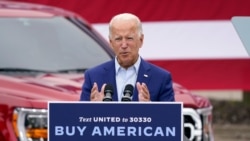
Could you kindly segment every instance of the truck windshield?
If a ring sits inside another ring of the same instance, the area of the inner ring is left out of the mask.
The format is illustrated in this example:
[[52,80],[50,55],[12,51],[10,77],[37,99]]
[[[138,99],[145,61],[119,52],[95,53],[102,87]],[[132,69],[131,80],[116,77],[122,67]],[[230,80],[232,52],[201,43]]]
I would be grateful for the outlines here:
[[0,64],[0,68],[16,68],[37,70],[52,71],[68,70],[84,68],[89,68],[108,60],[110,60],[110,56],[97,41],[92,38],[84,31],[65,18],[61,17],[54,17],[52,18],[1,18],[0,21]]

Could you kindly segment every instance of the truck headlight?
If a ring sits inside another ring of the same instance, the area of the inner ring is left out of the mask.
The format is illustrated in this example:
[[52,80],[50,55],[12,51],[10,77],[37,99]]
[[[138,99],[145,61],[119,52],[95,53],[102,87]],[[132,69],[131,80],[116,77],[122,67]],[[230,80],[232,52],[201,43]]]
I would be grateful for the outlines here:
[[15,131],[15,133],[19,141],[47,141],[47,110],[45,109],[34,109],[20,108],[16,108],[13,115],[13,119],[12,121]]

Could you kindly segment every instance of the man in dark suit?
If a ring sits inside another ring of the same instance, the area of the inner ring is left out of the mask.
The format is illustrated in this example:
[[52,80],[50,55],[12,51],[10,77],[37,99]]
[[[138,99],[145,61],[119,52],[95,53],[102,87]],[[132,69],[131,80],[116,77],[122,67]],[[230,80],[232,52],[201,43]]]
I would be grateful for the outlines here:
[[104,90],[106,85],[109,84],[113,86],[113,93],[112,97],[113,101],[121,101],[123,94],[124,89],[127,84],[132,84],[135,88],[132,95],[131,99],[134,101],[175,101],[173,88],[172,87],[172,79],[171,74],[167,71],[144,60],[139,54],[139,50],[143,46],[144,36],[140,19],[136,16],[132,14],[128,13],[125,13],[116,15],[112,18],[109,24],[109,37],[110,45],[114,51],[117,56],[112,60],[90,69],[85,72],[85,81],[82,88],[82,92],[80,100],[85,101],[102,101],[104,97]]

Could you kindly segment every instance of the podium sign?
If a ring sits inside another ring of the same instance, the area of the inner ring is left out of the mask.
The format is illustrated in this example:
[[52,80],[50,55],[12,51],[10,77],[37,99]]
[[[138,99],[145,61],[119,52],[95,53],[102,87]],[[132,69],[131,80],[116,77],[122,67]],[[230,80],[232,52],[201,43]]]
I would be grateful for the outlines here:
[[182,141],[183,133],[183,128],[182,103],[176,102],[112,102],[67,102],[48,102],[48,126],[49,136],[48,134],[49,141]]

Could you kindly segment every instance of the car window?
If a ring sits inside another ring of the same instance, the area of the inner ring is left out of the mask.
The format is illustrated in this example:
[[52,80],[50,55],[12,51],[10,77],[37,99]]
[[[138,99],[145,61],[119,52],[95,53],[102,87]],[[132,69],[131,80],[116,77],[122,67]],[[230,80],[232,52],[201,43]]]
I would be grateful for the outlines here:
[[54,17],[52,18],[0,18],[0,60],[0,68],[19,68],[39,70],[52,71],[64,70],[78,68],[89,68],[108,60],[110,60],[110,57],[100,45],[83,31],[65,18],[61,17]]

